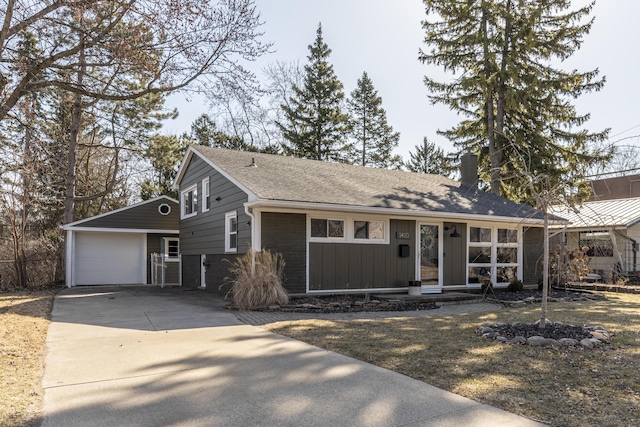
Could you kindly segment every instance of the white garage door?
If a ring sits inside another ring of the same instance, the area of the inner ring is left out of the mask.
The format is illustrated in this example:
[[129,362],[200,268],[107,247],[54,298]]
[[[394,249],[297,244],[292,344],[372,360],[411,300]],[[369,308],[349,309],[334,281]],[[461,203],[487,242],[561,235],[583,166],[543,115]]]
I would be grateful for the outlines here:
[[135,284],[146,283],[146,259],[145,246],[146,238],[145,234],[127,233],[77,232],[75,236],[75,285],[123,284]]

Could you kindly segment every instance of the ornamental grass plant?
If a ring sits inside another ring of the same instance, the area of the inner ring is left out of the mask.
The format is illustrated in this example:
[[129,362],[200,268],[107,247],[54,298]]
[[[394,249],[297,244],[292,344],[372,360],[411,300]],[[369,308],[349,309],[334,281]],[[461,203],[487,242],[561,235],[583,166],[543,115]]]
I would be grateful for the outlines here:
[[232,296],[234,307],[240,310],[250,310],[271,305],[283,305],[288,303],[289,297],[283,286],[283,282],[285,261],[280,253],[273,253],[267,250],[259,252],[250,249],[246,254],[237,258],[231,265],[228,276],[225,280],[231,284],[231,290],[226,294]]

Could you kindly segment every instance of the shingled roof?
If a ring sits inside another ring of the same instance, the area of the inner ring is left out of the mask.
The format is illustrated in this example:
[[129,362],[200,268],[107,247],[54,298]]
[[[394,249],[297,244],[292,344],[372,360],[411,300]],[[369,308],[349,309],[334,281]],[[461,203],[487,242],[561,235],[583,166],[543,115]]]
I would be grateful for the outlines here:
[[342,206],[396,210],[417,214],[428,212],[467,215],[495,216],[507,219],[528,219],[539,222],[543,215],[535,209],[491,194],[439,175],[415,173],[311,160],[252,152],[246,152],[192,145],[189,149],[176,179],[177,187],[186,171],[186,166],[193,154],[197,155],[249,194],[249,202],[275,201],[297,203],[308,203],[329,206]]

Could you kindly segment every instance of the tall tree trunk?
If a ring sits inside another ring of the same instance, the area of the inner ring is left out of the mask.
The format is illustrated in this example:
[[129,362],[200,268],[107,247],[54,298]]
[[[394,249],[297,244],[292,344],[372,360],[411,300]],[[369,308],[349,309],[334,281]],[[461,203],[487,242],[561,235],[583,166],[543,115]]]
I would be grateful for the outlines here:
[[[507,62],[510,52],[510,45],[512,25],[511,12],[511,0],[508,0],[505,6],[505,17],[504,39],[499,73],[498,78],[498,94],[496,115],[495,119],[496,121],[493,158],[492,156],[492,165],[495,160],[495,167],[501,168],[504,156],[503,151],[506,139],[504,126],[505,116],[506,88]],[[492,193],[500,195],[500,190]],[[498,169],[498,175],[500,175],[500,169]],[[498,190],[500,187],[500,183],[498,183]],[[493,180],[492,182],[492,191],[493,189]]]
[[[74,212],[75,197],[76,175],[75,171],[76,167],[76,153],[78,141],[78,137],[81,125],[83,108],[82,96],[76,93],[72,111],[71,123],[68,148],[68,160],[65,184],[65,193],[63,223],[65,224],[73,222]],[[86,72],[86,61],[84,49],[81,49],[79,57],[80,66],[77,75],[77,81],[78,87],[82,85],[85,72]]]
[[484,95],[486,115],[487,133],[490,164],[490,193],[500,195],[501,173],[501,163],[500,152],[496,144],[495,120],[494,109],[494,85],[492,82],[493,67],[491,63],[489,47],[488,20],[489,13],[486,2],[482,2],[482,17],[481,28],[483,40],[484,69],[485,77],[485,93]]

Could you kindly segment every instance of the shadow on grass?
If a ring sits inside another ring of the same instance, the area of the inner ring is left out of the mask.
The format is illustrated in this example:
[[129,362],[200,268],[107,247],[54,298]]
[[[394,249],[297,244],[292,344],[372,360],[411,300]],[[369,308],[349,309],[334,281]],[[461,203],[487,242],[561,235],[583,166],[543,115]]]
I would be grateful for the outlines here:
[[608,301],[549,303],[547,318],[573,325],[601,324],[615,334],[612,344],[592,350],[565,348],[558,350],[527,346],[503,344],[476,336],[474,329],[485,321],[512,323],[517,321],[531,323],[540,318],[540,307],[535,305],[517,309],[506,309],[493,313],[436,318],[392,319],[380,322],[370,321],[335,322],[302,322],[270,325],[269,329],[397,372],[473,399],[558,426],[625,426],[634,424],[640,417],[640,370],[638,320],[639,297],[609,297]]

